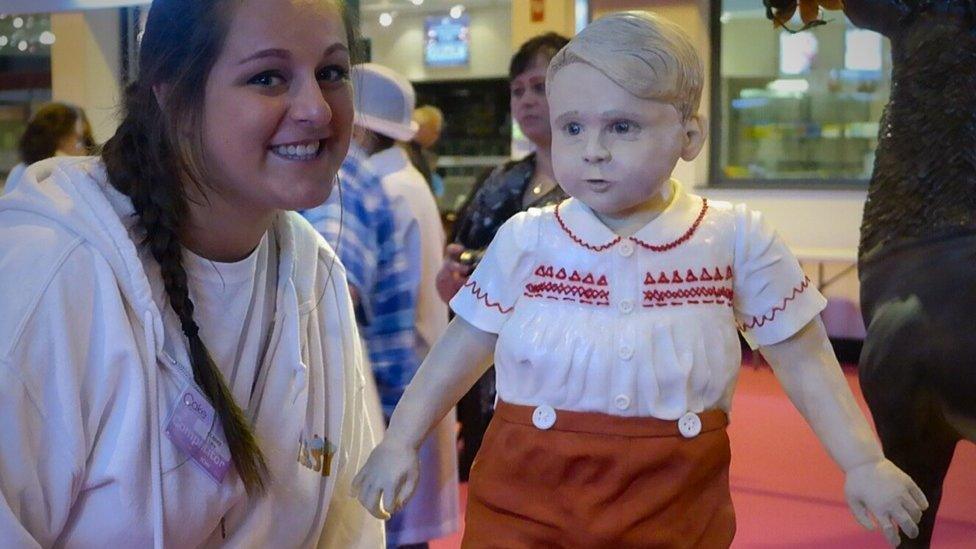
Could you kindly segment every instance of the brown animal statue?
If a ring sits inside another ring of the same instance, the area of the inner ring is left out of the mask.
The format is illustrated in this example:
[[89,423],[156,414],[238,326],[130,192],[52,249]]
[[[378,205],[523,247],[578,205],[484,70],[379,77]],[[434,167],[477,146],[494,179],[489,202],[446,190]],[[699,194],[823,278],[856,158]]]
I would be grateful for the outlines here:
[[[903,538],[902,547],[929,547],[942,492],[942,484],[959,440],[976,440],[976,0],[843,0],[843,10],[855,25],[881,33],[892,41],[892,93],[880,124],[879,143],[862,224],[859,257],[862,311],[868,330],[859,366],[859,379],[887,457],[912,477],[925,493],[930,504],[922,519],[918,539]],[[797,0],[765,0],[769,17],[782,26],[797,9]],[[819,24],[817,4],[832,9],[839,0],[801,0],[800,11],[806,27]]]

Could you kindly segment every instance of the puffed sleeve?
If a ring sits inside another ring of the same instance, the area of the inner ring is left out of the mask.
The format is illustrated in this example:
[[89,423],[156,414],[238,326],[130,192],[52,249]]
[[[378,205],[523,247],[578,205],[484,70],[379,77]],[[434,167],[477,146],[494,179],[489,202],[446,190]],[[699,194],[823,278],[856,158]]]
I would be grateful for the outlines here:
[[796,259],[778,235],[764,220],[760,212],[750,210],[740,203],[735,208],[736,233],[733,288],[734,292],[733,310],[739,329],[752,348],[770,345],[783,341],[797,332],[821,312],[826,305],[826,300],[805,275]]
[[531,210],[517,214],[504,223],[499,229],[478,265],[465,284],[450,302],[450,306],[455,313],[480,330],[497,334],[515,309],[518,299],[522,294],[524,282],[529,277],[533,252],[538,242],[541,223],[541,210]]

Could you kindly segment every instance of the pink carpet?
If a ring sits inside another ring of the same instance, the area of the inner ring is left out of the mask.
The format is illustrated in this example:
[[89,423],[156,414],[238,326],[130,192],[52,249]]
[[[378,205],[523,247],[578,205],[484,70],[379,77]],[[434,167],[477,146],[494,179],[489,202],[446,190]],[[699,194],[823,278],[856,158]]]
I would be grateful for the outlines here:
[[[843,477],[788,399],[770,370],[744,367],[734,400],[730,434],[732,445],[731,487],[737,514],[738,528],[733,548],[849,548],[866,549],[887,547],[881,535],[863,530],[850,513],[843,498]],[[948,475],[932,546],[939,549],[976,549],[976,446],[964,442],[959,445]],[[460,546],[460,534],[431,542],[431,549],[453,549]],[[866,410],[855,375],[848,373],[848,380],[862,408]],[[461,486],[462,508],[466,495],[466,486]]]

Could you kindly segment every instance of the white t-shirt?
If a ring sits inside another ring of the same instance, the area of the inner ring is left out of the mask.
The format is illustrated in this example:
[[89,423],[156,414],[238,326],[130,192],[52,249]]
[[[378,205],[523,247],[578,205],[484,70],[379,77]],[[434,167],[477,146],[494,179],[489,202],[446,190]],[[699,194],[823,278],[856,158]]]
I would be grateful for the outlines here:
[[[194,318],[200,328],[200,336],[242,408],[246,408],[267,351],[275,313],[275,289],[277,285],[278,252],[272,230],[265,234],[257,248],[247,257],[237,262],[229,263],[210,261],[184,249],[184,264],[190,284],[190,295],[194,305]],[[171,326],[167,322],[167,329],[180,329],[179,325]],[[162,283],[157,279],[150,279],[151,283]]]
[[827,300],[810,284],[793,255],[757,211],[684,193],[675,183],[675,197],[667,209],[631,237],[622,239],[605,226],[586,205],[572,198],[556,206],[519,213],[503,225],[464,288],[450,302],[456,313],[481,330],[498,334],[495,352],[498,397],[509,403],[620,415],[677,419],[686,413],[718,408],[728,410],[741,359],[737,327],[753,346],[774,344],[796,333],[823,309]]

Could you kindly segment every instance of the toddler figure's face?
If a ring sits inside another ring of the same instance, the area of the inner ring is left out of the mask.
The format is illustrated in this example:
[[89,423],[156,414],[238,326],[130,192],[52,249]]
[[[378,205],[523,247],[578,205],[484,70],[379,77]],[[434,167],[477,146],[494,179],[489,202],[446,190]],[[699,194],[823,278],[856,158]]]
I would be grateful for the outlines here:
[[552,130],[552,157],[555,176],[561,187],[570,195],[583,202],[598,214],[619,217],[641,210],[644,205],[659,198],[679,158],[691,160],[699,153],[704,140],[703,121],[694,115],[686,121],[672,104],[660,101],[638,98],[586,63],[576,62],[562,67],[551,79],[548,97]]

